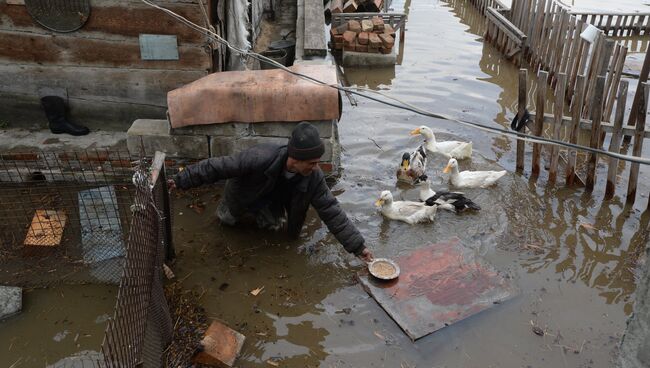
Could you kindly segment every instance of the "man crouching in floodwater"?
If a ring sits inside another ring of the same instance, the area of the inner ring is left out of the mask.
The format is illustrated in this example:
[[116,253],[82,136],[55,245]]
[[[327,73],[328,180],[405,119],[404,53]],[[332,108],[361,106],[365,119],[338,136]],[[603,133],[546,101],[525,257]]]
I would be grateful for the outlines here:
[[358,230],[348,218],[326,184],[323,173],[318,166],[320,159],[324,152],[324,146],[315,127],[309,123],[303,122],[296,126],[286,146],[263,144],[258,145],[234,155],[206,159],[189,166],[169,182],[170,188],[187,189],[227,179],[223,197],[217,208],[217,215],[223,224],[234,225],[247,213],[253,214],[260,228],[277,230],[283,227],[285,221],[288,233],[296,237],[300,234],[310,204],[315,208],[319,216],[331,232],[347,251],[354,254],[367,263],[373,259],[372,253],[366,248],[364,239]]

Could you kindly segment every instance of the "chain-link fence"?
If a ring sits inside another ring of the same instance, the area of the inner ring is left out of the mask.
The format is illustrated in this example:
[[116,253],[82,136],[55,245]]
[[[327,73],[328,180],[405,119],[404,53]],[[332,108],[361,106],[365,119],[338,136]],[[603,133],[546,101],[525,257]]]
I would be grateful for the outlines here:
[[170,203],[166,183],[164,155],[157,153],[153,160],[133,156],[127,152],[94,150],[79,152],[56,152],[0,153],[0,284],[35,287],[46,286],[58,283],[120,283],[114,315],[108,322],[100,355],[76,360],[74,366],[91,367],[161,367],[165,349],[172,337],[172,324],[164,293],[162,272],[163,262],[174,257],[171,235]]

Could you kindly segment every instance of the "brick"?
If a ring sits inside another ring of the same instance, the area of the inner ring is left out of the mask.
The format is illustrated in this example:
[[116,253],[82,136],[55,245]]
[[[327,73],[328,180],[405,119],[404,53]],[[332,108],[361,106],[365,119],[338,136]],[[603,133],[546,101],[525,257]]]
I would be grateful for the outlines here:
[[383,47],[391,49],[394,45],[394,38],[391,36],[383,33],[378,35],[382,42]]
[[344,44],[342,43],[335,43],[334,45],[334,49],[338,50],[342,50],[344,46]]
[[333,0],[330,5],[331,14],[332,13],[342,13],[344,7],[343,0]]
[[331,29],[330,27],[330,34],[331,38],[333,38],[338,35],[340,34],[336,27],[332,27]]
[[371,20],[373,26],[373,30],[376,31],[383,32],[384,30],[384,23],[383,18],[382,18],[378,16],[374,16]]
[[392,52],[392,48],[387,48],[384,47],[380,48],[380,53],[385,54],[390,54]]
[[[152,129],[142,129],[142,124],[136,125],[135,122],[127,132],[127,147],[131,153],[139,153],[143,147],[145,155],[154,155],[157,150],[166,153],[168,157],[187,158],[194,158],[201,159],[209,156],[208,137],[205,135],[173,135],[166,133],[164,127],[155,127],[153,123],[148,126]],[[167,120],[159,120],[159,125],[167,124]]]
[[[252,136],[290,137],[293,130],[300,122],[270,122],[268,123],[252,123],[250,131]],[[317,129],[321,138],[328,138],[332,137],[336,122],[336,120],[323,120],[319,121],[307,121]]]
[[356,50],[354,51],[361,52],[368,52],[368,45],[357,44],[355,47]]
[[354,45],[357,35],[355,32],[351,31],[347,31],[343,34],[344,44],[345,46],[349,46]]
[[377,49],[382,46],[382,42],[378,35],[374,33],[370,33],[369,36],[369,46],[373,48],[377,48]]
[[360,33],[361,31],[361,23],[355,20],[351,20],[349,21],[348,22],[348,30],[356,33]]
[[368,53],[380,53],[380,49],[378,48],[373,47],[369,46],[368,49]]
[[347,22],[342,24],[337,27],[336,26],[337,32],[337,33],[342,35],[344,32],[348,30],[348,24]]
[[250,123],[219,123],[217,124],[207,124],[188,126],[177,128],[172,128],[170,133],[173,135],[208,135],[215,136],[250,135],[249,131]]
[[386,24],[385,23],[383,33],[390,35],[394,38],[396,33],[394,29],[390,25]]
[[[250,137],[242,137],[238,139],[223,137],[210,137],[210,149],[212,157],[228,156],[250,148],[256,145],[265,143],[281,145],[286,145],[288,142],[288,138],[284,137],[275,137],[254,136]],[[324,161],[331,161],[333,157],[333,146],[334,138],[330,138],[328,139],[322,139],[326,150],[321,158]]]
[[355,0],[348,0],[345,4],[343,10],[344,13],[353,13],[357,11],[358,6]]
[[334,40],[333,38],[334,43],[338,44],[342,44],[344,43],[344,39],[342,34],[341,34],[334,36]]
[[369,33],[367,32],[363,32],[358,35],[358,43],[362,45],[368,45],[369,41]]
[[219,367],[233,367],[245,340],[245,336],[217,321],[213,321],[207,330],[201,343],[204,349],[193,357],[192,362],[196,364],[202,364]]
[[371,20],[364,19],[366,20],[362,20],[361,25],[362,32],[372,32],[373,30],[373,24]]
[[343,48],[344,51],[356,51],[356,46],[354,45],[344,45]]

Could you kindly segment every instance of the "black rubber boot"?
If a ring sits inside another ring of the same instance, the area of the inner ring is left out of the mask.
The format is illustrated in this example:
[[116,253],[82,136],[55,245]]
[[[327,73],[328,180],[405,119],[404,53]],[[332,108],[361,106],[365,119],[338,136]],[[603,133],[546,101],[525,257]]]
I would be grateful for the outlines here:
[[55,96],[46,96],[41,98],[41,102],[48,120],[51,132],[55,134],[69,134],[75,136],[87,135],[89,131],[88,127],[81,126],[68,121],[65,114],[65,103],[62,97]]

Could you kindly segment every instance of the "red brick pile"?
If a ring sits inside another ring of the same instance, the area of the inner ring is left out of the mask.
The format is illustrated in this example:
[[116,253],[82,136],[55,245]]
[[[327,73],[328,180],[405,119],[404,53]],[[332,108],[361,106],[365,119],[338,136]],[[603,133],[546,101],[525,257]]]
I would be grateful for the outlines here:
[[366,19],[361,21],[351,20],[337,27],[332,27],[330,33],[331,34],[332,48],[336,50],[340,50],[361,52],[390,54],[395,42],[395,30],[389,25],[384,23],[383,19],[377,15],[371,19]]

